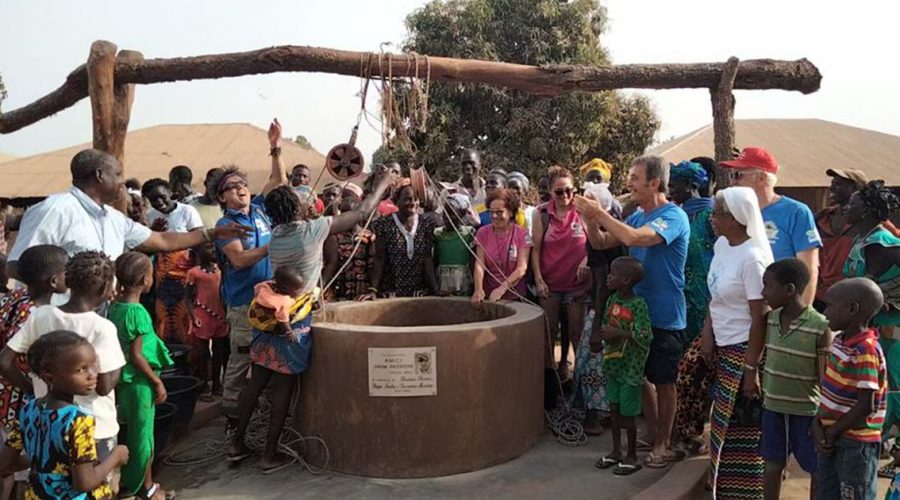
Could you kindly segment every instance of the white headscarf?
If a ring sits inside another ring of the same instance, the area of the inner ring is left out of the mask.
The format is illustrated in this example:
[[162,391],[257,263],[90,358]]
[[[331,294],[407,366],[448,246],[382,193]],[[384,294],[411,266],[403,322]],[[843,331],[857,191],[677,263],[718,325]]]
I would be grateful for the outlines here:
[[747,234],[755,245],[759,247],[770,260],[774,260],[771,247],[760,210],[757,196],[751,188],[745,187],[730,187],[721,191],[721,196],[723,197],[729,213],[734,217],[736,221],[745,226]]
[[585,183],[583,188],[586,197],[596,199],[604,209],[608,211],[613,207],[614,197],[609,189],[609,183]]

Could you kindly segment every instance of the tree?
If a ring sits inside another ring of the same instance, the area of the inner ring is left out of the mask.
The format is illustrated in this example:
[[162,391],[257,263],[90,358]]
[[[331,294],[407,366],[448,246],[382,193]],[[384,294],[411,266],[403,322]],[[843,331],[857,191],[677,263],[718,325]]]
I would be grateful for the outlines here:
[[295,137],[294,142],[302,147],[306,148],[307,149],[313,149],[311,144],[306,137],[302,135],[299,135]]
[[[435,84],[429,88],[427,131],[407,130],[415,149],[416,161],[442,180],[454,180],[458,174],[452,157],[462,148],[474,147],[481,150],[484,168],[504,167],[508,170],[520,170],[534,178],[553,163],[575,168],[594,157],[600,157],[620,167],[645,150],[659,127],[659,122],[648,101],[641,97],[630,97],[618,92],[577,93],[545,98],[506,89],[480,85]],[[595,0],[574,0],[568,3],[557,0],[433,0],[406,18],[409,33],[404,49],[427,55],[494,60],[531,65],[559,64],[610,65],[609,56],[599,41],[606,24],[606,10]],[[399,95],[409,86],[401,85],[395,92]]]

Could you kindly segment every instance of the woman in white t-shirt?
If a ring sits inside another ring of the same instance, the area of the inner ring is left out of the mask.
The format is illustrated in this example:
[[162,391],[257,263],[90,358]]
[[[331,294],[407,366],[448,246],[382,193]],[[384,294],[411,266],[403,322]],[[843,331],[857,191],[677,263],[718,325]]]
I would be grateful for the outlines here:
[[[185,279],[188,270],[193,266],[188,249],[183,251],[159,253],[155,259],[155,274],[156,298],[154,310],[155,328],[159,336],[167,342],[189,344],[186,338],[189,324],[189,312],[185,301],[186,293]],[[142,193],[151,206],[147,214],[147,221],[151,228],[157,231],[188,232],[202,230],[204,226],[198,211],[192,206],[174,200],[168,182],[159,178],[148,180],[142,187]]]
[[[711,221],[717,237],[708,279],[711,296],[708,316],[702,332],[702,352],[710,366],[715,366],[711,428],[712,489],[714,497],[730,498],[740,492],[730,490],[739,484],[742,489],[748,488],[762,498],[765,463],[759,454],[761,401],[759,378],[759,364],[765,339],[766,308],[762,295],[764,271],[773,259],[756,196],[751,188],[733,187],[717,193]],[[748,450],[756,450],[755,454],[748,454]]]

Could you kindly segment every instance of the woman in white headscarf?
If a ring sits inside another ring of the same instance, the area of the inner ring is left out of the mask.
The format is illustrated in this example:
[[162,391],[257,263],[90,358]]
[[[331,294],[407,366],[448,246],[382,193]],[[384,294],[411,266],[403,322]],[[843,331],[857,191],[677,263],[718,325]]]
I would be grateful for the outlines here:
[[774,261],[755,193],[750,188],[734,187],[723,190],[716,194],[711,223],[717,236],[708,281],[711,297],[708,316],[701,334],[703,355],[715,370],[711,424],[712,493],[714,498],[762,498],[765,463],[759,453],[761,404],[759,366],[765,339],[765,322],[766,308],[762,295],[764,270]]

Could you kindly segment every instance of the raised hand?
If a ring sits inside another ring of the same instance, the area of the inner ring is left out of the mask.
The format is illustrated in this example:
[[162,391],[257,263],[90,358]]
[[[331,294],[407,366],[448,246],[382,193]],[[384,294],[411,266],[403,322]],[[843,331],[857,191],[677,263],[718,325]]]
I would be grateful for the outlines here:
[[272,148],[278,147],[280,140],[282,136],[282,127],[279,122],[277,118],[275,118],[270,125],[268,132],[268,137],[270,144]]

